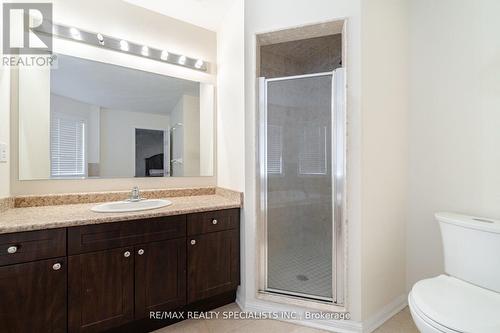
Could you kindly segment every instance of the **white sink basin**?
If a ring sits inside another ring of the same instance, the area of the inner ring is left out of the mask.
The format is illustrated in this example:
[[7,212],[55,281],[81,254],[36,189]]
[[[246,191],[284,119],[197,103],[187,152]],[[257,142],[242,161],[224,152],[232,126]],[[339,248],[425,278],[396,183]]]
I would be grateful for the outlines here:
[[129,212],[149,210],[156,209],[168,206],[172,204],[172,202],[168,200],[156,199],[149,200],[143,200],[135,202],[129,201],[124,201],[104,203],[93,207],[90,209],[95,212],[106,213],[110,213]]

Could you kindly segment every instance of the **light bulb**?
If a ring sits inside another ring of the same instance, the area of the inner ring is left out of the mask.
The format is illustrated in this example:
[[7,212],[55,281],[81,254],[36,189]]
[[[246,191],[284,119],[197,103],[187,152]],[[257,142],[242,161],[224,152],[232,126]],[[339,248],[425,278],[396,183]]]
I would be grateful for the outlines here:
[[169,55],[168,51],[164,50],[163,50],[161,54],[161,60],[166,61],[168,59]]
[[204,64],[203,60],[199,59],[198,59],[195,64],[195,67],[198,69],[202,68],[203,64]]
[[104,45],[104,38],[102,34],[98,33],[97,36],[98,41],[100,45]]
[[73,27],[70,28],[70,33],[73,38],[79,40],[81,40],[81,34],[79,30]]
[[129,51],[129,45],[127,41],[123,40],[120,41],[120,46],[121,50],[126,52]]
[[178,64],[184,65],[186,61],[186,56],[182,55],[181,57],[180,55],[178,62],[180,63]]
[[142,55],[146,57],[149,56],[149,48],[147,46],[143,46],[141,52]]

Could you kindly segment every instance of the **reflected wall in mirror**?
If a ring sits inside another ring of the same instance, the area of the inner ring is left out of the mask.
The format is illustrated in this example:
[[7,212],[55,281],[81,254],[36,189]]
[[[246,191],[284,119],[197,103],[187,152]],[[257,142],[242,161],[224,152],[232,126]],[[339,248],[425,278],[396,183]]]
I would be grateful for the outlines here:
[[57,67],[50,69],[19,68],[19,180],[44,179],[155,177],[213,176],[214,106],[214,89],[212,85],[170,77],[119,66],[58,54]]

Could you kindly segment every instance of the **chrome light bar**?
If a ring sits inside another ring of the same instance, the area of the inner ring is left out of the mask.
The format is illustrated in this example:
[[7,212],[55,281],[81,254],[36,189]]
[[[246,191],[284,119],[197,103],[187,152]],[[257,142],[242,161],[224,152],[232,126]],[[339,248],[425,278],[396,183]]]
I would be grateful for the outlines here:
[[76,28],[54,23],[52,26],[52,32],[47,30],[47,25],[42,25],[34,30],[57,37],[83,43],[94,46],[112,50],[154,60],[189,68],[200,71],[207,72],[209,64],[205,60],[192,58],[184,55],[173,53],[167,50],[162,50],[152,47],[128,41],[124,39],[117,38],[99,33],[90,32]]

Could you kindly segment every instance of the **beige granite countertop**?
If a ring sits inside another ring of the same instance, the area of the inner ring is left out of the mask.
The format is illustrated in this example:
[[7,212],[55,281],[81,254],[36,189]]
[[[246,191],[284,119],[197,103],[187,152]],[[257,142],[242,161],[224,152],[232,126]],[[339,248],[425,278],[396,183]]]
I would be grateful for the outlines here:
[[98,203],[75,204],[21,208],[12,208],[0,213],[0,234],[27,231],[68,227],[83,225],[105,223],[122,221],[175,215],[241,207],[241,198],[233,196],[225,196],[217,194],[202,195],[175,197],[168,197],[167,199],[173,202],[173,205],[158,209],[145,211],[124,213],[96,213],[89,210]]

